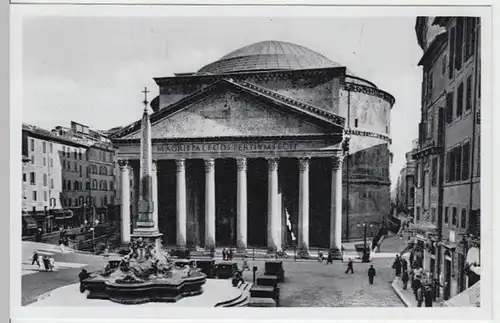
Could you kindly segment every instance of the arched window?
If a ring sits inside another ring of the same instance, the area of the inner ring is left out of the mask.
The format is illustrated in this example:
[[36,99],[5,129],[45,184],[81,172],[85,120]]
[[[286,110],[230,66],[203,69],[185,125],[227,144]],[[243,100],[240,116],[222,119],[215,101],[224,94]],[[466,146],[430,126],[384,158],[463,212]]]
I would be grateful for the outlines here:
[[78,199],[76,198],[74,199],[75,203],[75,206],[78,206]]
[[92,169],[94,174],[97,174],[97,166],[96,165],[92,165]]
[[97,189],[97,181],[95,178],[92,182],[92,189]]
[[108,203],[107,202],[107,196],[104,196],[104,205],[105,207]]
[[104,165],[103,168],[103,173],[101,174],[106,175],[107,175],[107,169]]
[[79,185],[78,181],[75,181],[74,184],[74,190],[79,190]]
[[107,190],[107,181],[103,181],[103,190]]

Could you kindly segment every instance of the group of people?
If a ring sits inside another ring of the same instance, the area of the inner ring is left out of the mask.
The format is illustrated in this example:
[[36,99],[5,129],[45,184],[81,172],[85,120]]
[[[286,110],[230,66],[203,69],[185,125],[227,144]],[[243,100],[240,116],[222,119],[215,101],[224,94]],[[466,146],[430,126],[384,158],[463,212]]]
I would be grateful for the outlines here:
[[[326,260],[326,264],[333,264],[333,256],[331,252],[329,250]],[[319,262],[323,262],[325,259],[325,258],[322,252],[320,250],[318,253],[318,260]]]
[[223,248],[222,252],[223,260],[226,261],[231,261],[233,259],[234,255],[233,251],[232,249],[226,250],[228,249]]
[[[42,262],[43,266],[44,271],[53,271],[55,268],[55,261],[54,257],[48,257],[47,255],[41,256],[39,255],[37,251],[34,251],[32,258],[32,265],[35,265],[35,262],[40,270],[42,268],[41,264]],[[41,258],[41,263],[40,263],[40,260]]]
[[404,290],[408,290],[408,284],[411,280],[411,288],[417,302],[417,307],[422,307],[423,303],[427,307],[433,307],[433,302],[437,300],[438,288],[441,286],[438,280],[432,278],[425,280],[421,269],[417,265],[416,261],[412,261],[414,257],[412,253],[410,256],[410,269],[407,260],[397,255],[392,267],[395,271],[395,275],[401,278]]

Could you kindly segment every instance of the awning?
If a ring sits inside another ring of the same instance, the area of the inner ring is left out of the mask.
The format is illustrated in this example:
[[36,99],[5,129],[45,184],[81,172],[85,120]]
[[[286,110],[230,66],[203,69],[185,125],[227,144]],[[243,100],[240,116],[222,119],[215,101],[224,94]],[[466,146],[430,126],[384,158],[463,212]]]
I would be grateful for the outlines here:
[[57,210],[51,210],[51,213],[55,216],[55,220],[60,220],[64,219],[71,218],[73,217],[73,213],[71,210],[67,209],[61,209]]
[[27,229],[36,229],[38,226],[36,220],[34,219],[30,216],[25,215],[22,217],[23,221],[25,221],[27,225]]
[[479,248],[475,247],[471,247],[468,251],[467,253],[466,262],[468,264],[478,266],[480,263],[480,252]]
[[446,307],[480,307],[480,281],[479,281],[461,293],[457,295],[449,300],[442,304]]

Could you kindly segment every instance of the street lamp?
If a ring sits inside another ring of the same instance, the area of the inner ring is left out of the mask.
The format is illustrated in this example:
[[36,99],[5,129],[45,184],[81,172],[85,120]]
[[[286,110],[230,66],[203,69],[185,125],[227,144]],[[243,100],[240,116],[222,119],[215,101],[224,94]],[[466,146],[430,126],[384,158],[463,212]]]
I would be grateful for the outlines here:
[[[89,229],[92,231],[92,245],[94,248],[95,233],[95,229],[98,225],[99,224],[99,220],[97,218],[94,222],[94,226]],[[87,220],[84,221],[87,223]]]
[[363,251],[362,262],[366,262],[365,263],[370,261],[370,255],[368,251],[367,253],[367,227],[373,228],[373,224],[369,224],[365,222],[361,223],[363,224],[357,224],[358,229],[359,228],[363,227],[364,231],[364,240]]

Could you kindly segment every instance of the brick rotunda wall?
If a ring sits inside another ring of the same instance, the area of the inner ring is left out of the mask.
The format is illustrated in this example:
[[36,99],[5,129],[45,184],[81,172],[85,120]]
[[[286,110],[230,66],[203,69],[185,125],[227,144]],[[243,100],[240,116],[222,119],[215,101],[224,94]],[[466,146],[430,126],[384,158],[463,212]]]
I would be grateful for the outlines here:
[[345,112],[346,123],[349,124],[351,136],[348,159],[343,162],[343,239],[357,239],[363,237],[363,229],[356,226],[366,221],[373,224],[373,228],[367,228],[367,234],[370,238],[376,235],[382,222],[389,213],[390,201],[390,185],[389,168],[391,163],[390,150],[390,121],[391,97],[376,89],[359,84],[353,87],[346,76],[346,84],[340,92],[340,110]]

